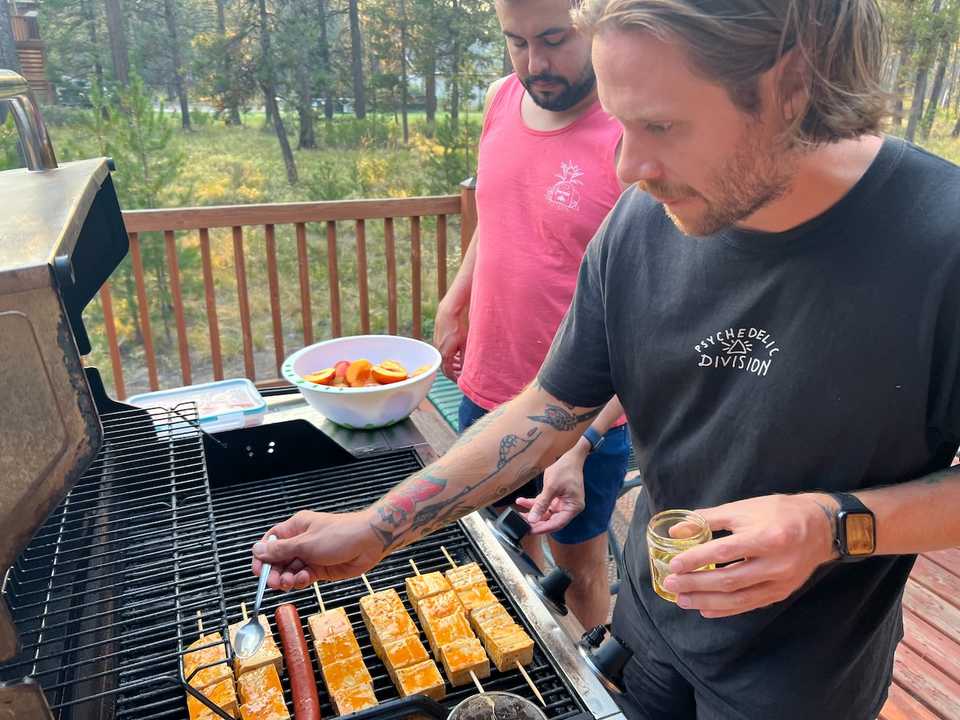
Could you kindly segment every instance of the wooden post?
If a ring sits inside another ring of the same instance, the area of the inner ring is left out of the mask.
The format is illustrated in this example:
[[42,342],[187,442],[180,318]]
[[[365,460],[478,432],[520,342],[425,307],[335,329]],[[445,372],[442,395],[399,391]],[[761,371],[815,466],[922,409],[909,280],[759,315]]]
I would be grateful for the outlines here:
[[468,248],[477,224],[477,213],[475,196],[476,181],[475,177],[471,177],[460,183],[461,227],[461,261],[465,255]]

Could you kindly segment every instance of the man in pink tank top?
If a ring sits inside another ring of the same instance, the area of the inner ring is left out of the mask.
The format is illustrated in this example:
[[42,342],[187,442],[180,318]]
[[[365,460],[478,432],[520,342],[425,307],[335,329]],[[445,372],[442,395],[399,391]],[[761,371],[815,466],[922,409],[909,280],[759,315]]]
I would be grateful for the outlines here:
[[[496,9],[516,73],[493,83],[487,92],[477,169],[478,226],[455,281],[438,308],[434,339],[443,356],[445,375],[457,381],[465,396],[460,409],[461,432],[488,411],[513,398],[535,378],[574,294],[580,262],[587,245],[621,192],[614,165],[622,128],[603,111],[597,98],[588,40],[574,30],[570,21],[571,0],[496,0]],[[615,397],[577,445],[540,477],[504,499],[526,509],[537,538],[524,543],[529,554],[543,566],[539,534],[550,532],[551,555],[573,578],[566,600],[585,628],[606,622],[610,603],[607,576],[607,529],[626,470],[629,442],[619,402]],[[569,501],[570,492],[556,492],[560,486],[583,488],[576,502]],[[550,502],[556,494],[566,499]],[[541,494],[544,481],[550,490]]]

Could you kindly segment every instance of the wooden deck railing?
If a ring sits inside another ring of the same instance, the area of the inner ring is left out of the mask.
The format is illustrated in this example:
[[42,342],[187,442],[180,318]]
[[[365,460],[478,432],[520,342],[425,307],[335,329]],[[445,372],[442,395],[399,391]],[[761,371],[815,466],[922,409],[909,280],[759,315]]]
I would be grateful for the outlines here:
[[[287,353],[281,295],[297,298],[300,332],[293,342],[307,345],[318,339],[314,330],[318,295],[329,304],[323,323],[331,338],[344,334],[342,283],[343,244],[353,245],[356,251],[347,258],[355,273],[349,292],[356,300],[358,318],[351,318],[354,331],[371,332],[371,282],[379,297],[386,297],[385,320],[373,331],[400,332],[398,278],[400,264],[409,269],[410,320],[406,329],[415,337],[423,336],[424,264],[423,237],[427,223],[433,230],[435,245],[430,254],[436,271],[436,300],[446,294],[448,276],[448,219],[459,224],[459,246],[461,259],[472,236],[476,221],[472,182],[466,180],[459,195],[408,198],[140,210],[123,213],[130,242],[130,265],[124,278],[127,301],[121,309],[114,303],[116,275],[100,289],[101,329],[88,320],[92,336],[102,329],[111,364],[114,392],[121,400],[129,394],[124,362],[147,374],[138,385],[152,388],[197,382],[191,357],[198,334],[208,337],[208,380],[224,378],[224,331],[242,337],[243,375],[265,386],[279,381],[279,369]],[[265,271],[269,306],[269,330],[273,340],[273,368],[257,377],[254,324],[266,319],[252,316],[249,275],[250,270]],[[177,362],[163,356],[164,367],[179,365],[176,382],[161,382],[155,342],[155,322],[175,324]],[[234,285],[238,327],[224,328],[219,315],[226,285]],[[137,356],[124,358],[119,337],[120,326],[136,334]],[[225,276],[229,245],[220,254],[219,276],[212,250],[214,233],[219,233],[218,248],[232,242],[232,272]],[[252,258],[247,246],[251,238],[259,239],[261,228],[264,245],[263,259]],[[199,245],[199,267],[188,272],[181,259],[188,250],[195,256]],[[398,259],[400,227],[409,243],[409,256]],[[374,251],[385,262],[373,278],[368,261]],[[145,256],[149,253],[156,279],[148,289]],[[157,314],[158,292],[168,299]],[[318,270],[316,259],[325,255],[325,266]],[[285,258],[286,272],[282,272],[278,256]],[[317,291],[316,284],[327,285],[326,292]],[[188,318],[187,305],[195,310]],[[297,293],[288,286],[297,283]]]

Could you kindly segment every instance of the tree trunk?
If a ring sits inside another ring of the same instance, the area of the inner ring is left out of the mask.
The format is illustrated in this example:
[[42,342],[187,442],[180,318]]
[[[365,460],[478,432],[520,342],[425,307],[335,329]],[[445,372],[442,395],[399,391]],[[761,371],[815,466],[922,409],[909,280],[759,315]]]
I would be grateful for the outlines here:
[[450,82],[450,119],[452,127],[456,131],[459,124],[460,86],[459,70],[460,62],[460,43],[455,41],[453,52],[453,61],[452,72]]
[[401,40],[400,44],[401,62],[401,112],[402,118],[403,140],[405,146],[409,141],[408,110],[409,98],[407,64],[407,51],[408,35],[406,7],[406,0],[400,0],[401,24],[400,30]]
[[[910,142],[914,141],[922,117],[927,88],[930,67],[933,62],[935,53],[938,45],[936,36],[931,36],[924,39],[919,60],[917,66],[911,110],[904,137]],[[940,11],[942,0],[933,0],[930,15],[934,16]]]
[[328,34],[328,13],[327,0],[318,0],[319,34],[319,57],[324,75],[323,91],[324,103],[324,115],[327,120],[332,120],[334,114],[333,75],[330,60],[330,52]]
[[355,116],[360,120],[366,117],[366,107],[364,89],[362,36],[359,17],[358,0],[349,0],[349,19],[351,42],[351,71],[353,84]]
[[188,99],[183,76],[177,24],[175,0],[164,0],[164,16],[169,38],[174,89],[179,100],[182,119],[182,128],[188,131],[192,129],[190,119]]
[[924,140],[928,139],[938,111],[940,106],[940,101],[942,96],[947,64],[950,48],[948,43],[942,50],[942,56],[939,62],[938,62],[930,97],[921,125],[921,134]]
[[231,58],[227,48],[226,21],[224,0],[216,0],[217,18],[217,28],[224,50],[223,65],[221,69],[224,85],[222,94],[224,106],[227,112],[227,125],[239,127],[242,123],[239,110],[239,105],[234,89]]
[[425,77],[425,104],[426,122],[431,129],[435,126],[437,103],[436,70],[436,44],[430,48],[430,53],[425,65],[424,71]]
[[265,0],[258,0],[262,57],[262,79],[261,83],[265,98],[265,103],[268,116],[272,117],[274,129],[278,139],[287,174],[288,181],[292,186],[298,182],[298,174],[293,155],[276,99],[274,73],[273,75],[271,40]]
[[309,73],[307,67],[307,58],[298,58],[295,70],[298,94],[298,101],[297,105],[299,125],[298,149],[316,149],[316,143],[314,125],[313,96]]
[[110,41],[114,78],[119,84],[126,86],[129,82],[129,57],[126,33],[126,25],[123,10],[119,0],[105,0],[105,11],[108,33]]
[[[0,67],[22,74],[16,49],[16,42],[13,34],[12,21],[10,13],[13,6],[4,0],[0,6]],[[7,107],[5,102],[2,107]]]
[[93,3],[89,0],[81,0],[81,11],[86,21],[87,28],[93,54],[94,72],[94,78],[98,92],[102,95],[104,88],[104,79],[102,63],[100,62],[99,45],[97,29],[97,21]]
[[[893,119],[893,126],[899,129],[902,125],[904,107],[903,98],[906,92],[906,80],[915,43],[916,37],[913,23],[908,20],[910,26],[904,36],[900,49],[899,60],[897,64],[897,71],[892,92],[896,98]],[[907,0],[904,12],[912,20],[913,7],[914,0]]]
[[960,117],[959,115],[957,121],[950,135],[954,138],[960,137]]

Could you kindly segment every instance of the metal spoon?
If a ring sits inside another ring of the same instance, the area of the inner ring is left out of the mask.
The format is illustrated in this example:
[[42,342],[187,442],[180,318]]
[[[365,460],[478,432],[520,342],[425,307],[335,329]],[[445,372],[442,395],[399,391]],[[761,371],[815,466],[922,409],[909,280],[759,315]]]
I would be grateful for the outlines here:
[[[263,642],[265,635],[264,630],[259,621],[260,607],[271,569],[271,564],[264,563],[261,569],[253,613],[246,624],[239,629],[234,640],[234,650],[236,655],[241,658],[247,658],[253,656],[259,649]],[[267,538],[268,543],[277,539],[276,535],[271,535]]]

